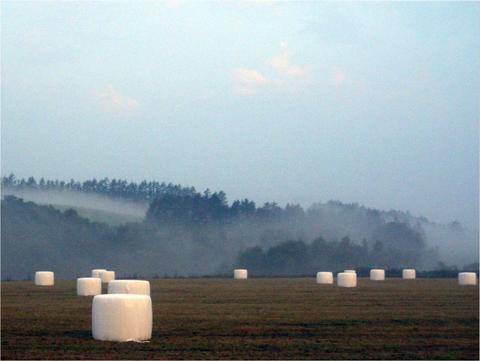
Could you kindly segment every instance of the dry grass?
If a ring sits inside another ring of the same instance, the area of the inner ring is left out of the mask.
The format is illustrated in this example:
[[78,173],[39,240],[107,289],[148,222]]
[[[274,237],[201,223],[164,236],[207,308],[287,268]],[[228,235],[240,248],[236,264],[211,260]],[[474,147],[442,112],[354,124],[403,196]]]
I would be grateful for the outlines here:
[[345,289],[327,285],[317,285],[313,279],[252,279],[245,281],[221,279],[176,279],[151,281],[154,312],[153,336],[150,343],[117,343],[96,341],[91,338],[91,297],[76,297],[74,281],[58,281],[54,288],[34,286],[31,282],[2,282],[2,359],[262,359],[479,359],[479,306],[478,287],[459,287],[455,280],[427,280],[374,282],[361,279],[357,289]]

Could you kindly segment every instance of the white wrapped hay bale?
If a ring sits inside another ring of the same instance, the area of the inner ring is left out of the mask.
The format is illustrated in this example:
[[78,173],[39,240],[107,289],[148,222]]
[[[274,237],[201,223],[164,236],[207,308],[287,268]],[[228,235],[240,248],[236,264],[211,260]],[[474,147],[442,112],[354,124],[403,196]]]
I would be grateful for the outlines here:
[[97,340],[126,342],[124,341],[143,341],[151,339],[152,329],[152,305],[151,298],[145,295],[129,294],[109,294],[105,295],[98,295],[93,298],[92,313],[92,332],[93,338]]
[[374,269],[370,270],[370,280],[377,281],[384,281],[385,279],[385,271],[382,269]]
[[403,269],[402,274],[402,278],[405,279],[415,279],[416,277],[416,270],[414,269]]
[[35,273],[35,285],[42,286],[53,286],[54,284],[54,273],[50,271],[39,271]]
[[100,278],[102,283],[108,283],[113,280],[115,279],[115,272],[113,271],[103,271],[101,272],[100,273]]
[[356,273],[348,273],[342,272],[344,273],[338,273],[337,276],[337,285],[340,287],[356,287],[357,285],[357,277]]
[[333,273],[331,272],[317,272],[316,281],[319,284],[333,284]]
[[477,283],[477,276],[475,272],[462,272],[458,273],[458,281],[459,285],[476,285]]
[[78,278],[77,281],[77,295],[82,296],[93,296],[98,295],[102,293],[102,287],[101,280],[100,278],[92,277],[89,277],[85,278]]
[[150,285],[149,281],[141,280],[114,280],[108,283],[108,294],[140,294],[150,296]]
[[101,272],[108,271],[105,269],[93,269],[91,272],[91,277],[101,278],[100,277]]
[[235,269],[234,272],[234,279],[247,279],[248,277],[248,273],[247,269]]
[[356,274],[356,271],[354,270],[344,270],[343,274],[344,273],[352,273]]

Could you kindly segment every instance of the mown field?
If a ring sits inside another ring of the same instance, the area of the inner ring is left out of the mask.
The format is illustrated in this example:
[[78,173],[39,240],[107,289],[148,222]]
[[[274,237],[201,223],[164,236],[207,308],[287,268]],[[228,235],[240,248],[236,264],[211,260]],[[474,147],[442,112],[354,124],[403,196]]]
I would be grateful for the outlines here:
[[148,343],[119,343],[96,341],[91,338],[91,297],[76,297],[74,281],[58,281],[54,287],[36,287],[30,282],[2,282],[1,329],[1,359],[303,359],[479,359],[479,287],[459,287],[455,279],[402,281],[398,279],[379,282],[360,279],[358,288],[346,289],[328,285],[317,285],[313,279],[250,279],[246,281],[236,281],[229,279],[167,279],[151,281],[154,317],[152,341]]

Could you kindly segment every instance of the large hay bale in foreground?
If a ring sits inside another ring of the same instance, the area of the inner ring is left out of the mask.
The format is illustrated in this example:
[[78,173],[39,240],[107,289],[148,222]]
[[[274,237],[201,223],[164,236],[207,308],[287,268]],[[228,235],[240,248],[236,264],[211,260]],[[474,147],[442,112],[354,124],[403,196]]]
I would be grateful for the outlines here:
[[91,272],[91,277],[101,278],[100,277],[101,272],[108,271],[105,269],[93,269]]
[[127,341],[141,341],[150,340],[152,333],[152,305],[151,298],[145,295],[127,294],[109,294],[105,295],[98,295],[93,298],[92,311],[92,334],[94,339],[98,340],[126,342]]
[[39,271],[35,273],[35,285],[42,286],[53,286],[54,284],[54,272],[48,271]]
[[234,279],[247,279],[248,277],[248,273],[247,269],[235,269],[234,272]]
[[477,276],[475,272],[462,272],[458,273],[458,281],[459,285],[465,286],[468,285],[476,285],[477,283]]
[[317,272],[316,281],[319,284],[333,284],[333,273],[331,272]]
[[342,272],[344,273],[338,273],[337,276],[337,285],[340,287],[356,287],[357,285],[357,277],[356,273],[348,273]]
[[402,278],[405,279],[415,279],[416,277],[416,270],[414,269],[403,269],[402,274]]
[[377,281],[384,281],[385,279],[385,271],[382,269],[374,269],[370,270],[370,280]]
[[88,277],[86,278],[78,278],[77,281],[77,295],[82,296],[93,296],[98,295],[102,293],[102,288],[101,279],[96,277]]
[[115,272],[113,271],[103,271],[101,272],[100,273],[100,278],[102,283],[108,283],[113,280],[115,279]]
[[108,294],[140,294],[150,296],[150,285],[149,281],[141,280],[111,280],[108,285]]

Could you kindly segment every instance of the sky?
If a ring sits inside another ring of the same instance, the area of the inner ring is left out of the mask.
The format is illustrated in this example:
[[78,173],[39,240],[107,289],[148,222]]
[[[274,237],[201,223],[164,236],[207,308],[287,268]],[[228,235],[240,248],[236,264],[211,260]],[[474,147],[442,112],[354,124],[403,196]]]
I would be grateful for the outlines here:
[[407,210],[437,222],[460,221],[470,227],[478,227],[479,172],[478,125],[480,94],[480,2],[281,2],[267,1],[191,1],[1,2],[1,173],[56,179],[120,178],[135,181],[146,179],[178,183],[198,189],[225,190],[229,200],[248,198],[258,202],[299,203],[305,207],[332,199],[383,209]]

